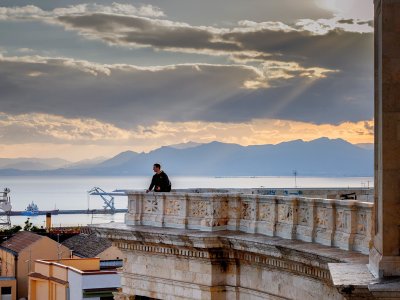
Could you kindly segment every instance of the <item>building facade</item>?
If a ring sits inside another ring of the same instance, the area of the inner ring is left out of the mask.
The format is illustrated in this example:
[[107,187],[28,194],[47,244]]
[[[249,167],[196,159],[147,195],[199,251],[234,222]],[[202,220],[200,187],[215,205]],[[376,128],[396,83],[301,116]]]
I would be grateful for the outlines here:
[[17,299],[29,296],[28,295],[28,275],[33,269],[34,260],[39,259],[47,259],[68,258],[70,255],[70,251],[67,247],[63,246],[49,238],[26,231],[21,231],[16,234],[10,239],[4,242],[0,246],[1,272],[1,276],[11,277],[15,277],[17,281]]
[[76,259],[63,259],[54,261],[48,260],[39,260],[35,261],[35,265],[34,272],[29,274],[29,300],[76,300],[86,299],[99,300],[109,300],[113,299],[113,294],[120,286],[120,277],[117,271],[100,271],[100,258],[80,258]]

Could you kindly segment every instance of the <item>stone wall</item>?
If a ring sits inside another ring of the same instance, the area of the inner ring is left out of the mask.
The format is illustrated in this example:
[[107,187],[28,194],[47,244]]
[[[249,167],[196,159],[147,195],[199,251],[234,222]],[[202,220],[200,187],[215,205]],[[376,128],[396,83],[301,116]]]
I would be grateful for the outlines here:
[[215,261],[208,259],[196,259],[188,257],[145,253],[137,251],[130,251],[124,269],[124,274],[122,278],[122,285],[125,294],[146,296],[161,299],[264,299],[343,299],[337,291],[325,282],[303,276],[275,267],[267,267],[260,262],[256,263],[251,263],[244,260],[238,265],[235,260]]
[[134,295],[146,296],[158,299],[344,299],[331,284],[328,263],[347,262],[365,263],[368,259],[366,255],[311,243],[274,237],[230,231],[206,232],[194,230],[163,228],[157,228],[146,226],[128,226],[119,222],[95,226],[96,231],[101,235],[110,239],[124,252],[125,258],[122,274],[122,290],[118,295],[119,299],[128,299]]

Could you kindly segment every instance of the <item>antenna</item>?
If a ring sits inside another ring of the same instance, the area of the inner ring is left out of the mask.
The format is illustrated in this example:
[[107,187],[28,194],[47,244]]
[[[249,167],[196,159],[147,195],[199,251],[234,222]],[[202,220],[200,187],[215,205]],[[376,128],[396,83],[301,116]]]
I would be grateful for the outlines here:
[[28,264],[28,275],[31,271],[31,267],[32,257],[32,250],[33,249],[29,248],[29,259],[24,262]]
[[59,241],[60,235],[58,232],[57,237],[57,244],[58,242],[57,249],[57,257],[59,262],[61,259],[61,254],[62,254],[60,250],[61,246],[60,242]]

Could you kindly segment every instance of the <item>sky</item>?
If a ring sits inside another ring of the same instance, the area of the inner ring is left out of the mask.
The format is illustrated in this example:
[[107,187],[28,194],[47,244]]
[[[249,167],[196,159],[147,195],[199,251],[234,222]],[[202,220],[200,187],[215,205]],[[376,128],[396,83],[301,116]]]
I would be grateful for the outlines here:
[[272,144],[298,139],[307,141],[322,137],[342,138],[352,143],[373,143],[373,0],[181,0],[117,1],[43,0],[39,1],[1,0],[0,6],[0,158],[29,157],[58,157],[73,161],[98,157],[110,157],[124,151],[148,152],[160,146],[190,142],[205,143],[216,141],[245,145]]

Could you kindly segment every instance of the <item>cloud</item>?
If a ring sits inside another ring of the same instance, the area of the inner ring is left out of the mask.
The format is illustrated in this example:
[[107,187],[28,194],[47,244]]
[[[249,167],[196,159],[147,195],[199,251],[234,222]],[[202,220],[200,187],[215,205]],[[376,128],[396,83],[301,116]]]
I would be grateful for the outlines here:
[[66,118],[61,116],[35,113],[18,115],[10,115],[0,112],[0,133],[3,143],[7,147],[0,147],[0,157],[7,157],[11,155],[10,149],[14,149],[13,156],[26,156],[26,147],[30,148],[29,156],[41,157],[43,153],[40,149],[46,148],[46,155],[58,156],[62,155],[67,159],[79,160],[83,157],[88,158],[93,157],[93,154],[111,156],[128,149],[138,151],[149,151],[164,145],[193,141],[203,143],[208,143],[216,140],[228,143],[235,143],[243,145],[275,144],[286,141],[301,138],[307,141],[322,137],[337,138],[342,138],[354,143],[373,143],[373,121],[345,122],[337,125],[323,124],[318,125],[310,123],[271,119],[256,119],[248,122],[238,123],[206,122],[202,121],[172,122],[157,122],[147,125],[139,125],[127,130],[98,120],[81,118]]
[[30,53],[34,52],[34,50],[30,48],[21,48],[17,49],[18,52],[26,54],[24,53]]
[[373,14],[374,10],[373,5],[373,1],[357,0],[314,0],[315,4],[320,7],[324,9],[332,11],[336,15],[346,19],[351,18],[355,18],[365,20],[373,20]]
[[306,19],[302,19],[296,22],[296,27],[300,30],[304,31],[308,31],[314,34],[319,35],[324,35],[330,32],[330,31],[341,30],[345,32],[370,33],[374,32],[373,31],[372,23],[369,21],[361,21],[358,19],[344,19],[341,17],[337,16],[330,19],[320,19],[316,20]]
[[242,56],[250,59],[256,56],[258,60],[264,58],[268,59],[272,56],[276,59],[288,60],[285,56],[305,59],[312,57],[304,50],[305,46],[309,51],[309,44],[314,43],[320,46],[333,47],[328,43],[333,39],[338,43],[351,37],[357,40],[370,38],[360,33],[369,33],[372,37],[372,28],[365,24],[360,25],[356,23],[340,23],[341,19],[299,20],[293,27],[279,22],[266,22],[240,21],[239,26],[230,29],[202,26],[192,26],[188,24],[156,19],[132,16],[110,15],[98,13],[82,15],[68,15],[60,16],[56,19],[68,29],[77,31],[82,35],[90,39],[99,39],[113,45],[129,47],[151,47],[155,49],[175,52],[198,53],[211,55]]
[[154,67],[140,67],[129,65],[105,65],[62,58],[50,58],[35,56],[25,56],[23,57],[0,57],[0,109],[8,114],[44,113],[74,117],[83,117],[101,119],[114,124],[122,124],[127,127],[144,122],[153,122],[157,120],[189,119],[193,117],[201,119],[209,106],[224,100],[244,89],[244,82],[265,80],[256,67],[233,65],[188,64]]
[[[164,66],[141,67],[124,64],[101,64],[67,58],[52,58],[36,56],[10,57],[0,56],[0,110],[9,114],[42,113],[60,115],[70,118],[94,118],[126,128],[139,124],[160,121],[184,121],[195,120],[228,122],[233,121],[238,122],[264,117],[328,123],[334,123],[350,120],[357,121],[371,118],[372,108],[365,105],[365,98],[370,91],[364,88],[359,91],[356,80],[344,80],[341,84],[343,91],[336,91],[337,87],[331,85],[331,79],[340,81],[341,72],[320,68],[305,68],[294,62],[273,62],[257,67],[243,65],[183,64]],[[348,93],[355,88],[357,92]]]
[[[291,25],[280,22],[256,22],[248,20],[239,21],[237,25],[231,28],[227,28],[211,26],[194,26],[186,23],[160,19],[163,14],[158,8],[146,6],[139,8],[130,5],[114,3],[110,6],[91,4],[81,4],[64,8],[57,8],[51,11],[45,11],[33,6],[28,6],[16,8],[1,8],[0,13],[0,19],[31,20],[39,20],[64,26],[67,30],[75,30],[81,35],[89,39],[99,39],[109,44],[124,47],[149,47],[159,50],[219,56],[223,55],[231,57],[243,57],[262,59],[271,57],[276,60],[279,55],[284,60],[293,60],[293,57],[306,59],[311,57],[306,53],[301,51],[294,56],[286,51],[299,44],[300,49],[306,45],[325,40],[329,41],[332,35],[338,43],[352,35],[348,33],[372,33],[372,27],[363,20],[344,19],[339,17],[334,17],[330,19],[302,19]],[[140,13],[148,11],[149,9],[152,13]]]
[[123,129],[118,128],[111,124],[109,124],[92,119],[65,118],[61,116],[38,113],[34,113],[15,115],[0,113],[0,135],[4,144],[15,144],[31,142],[76,143],[80,143],[91,142],[89,143],[103,142],[112,143],[114,140],[120,142],[130,138],[131,133]]
[[22,21],[35,20],[42,20],[48,22],[54,22],[51,20],[59,16],[70,15],[77,15],[93,13],[115,14],[128,16],[133,15],[151,17],[161,17],[165,16],[164,12],[158,7],[151,5],[142,5],[139,7],[129,4],[123,4],[114,2],[110,5],[104,5],[92,3],[79,4],[61,8],[56,8],[50,11],[44,10],[36,6],[32,5],[8,7],[0,7],[0,20],[18,20]]
[[[156,8],[149,8],[153,13],[142,16],[138,7],[113,4],[108,6],[93,4],[78,5],[46,11],[36,7],[4,8],[0,11],[0,16],[14,20],[37,20],[60,25],[69,30],[75,31],[85,38],[100,40],[109,44],[127,48],[144,47],[178,53],[205,54],[210,57],[217,56],[222,63],[197,63],[142,67],[125,64],[100,64],[72,58],[31,56],[13,57],[0,56],[0,110],[10,114],[41,113],[60,115],[70,118],[95,118],[125,128],[139,124],[160,121],[175,121],[242,122],[257,118],[271,118],[320,123],[336,123],[365,120],[372,117],[373,81],[372,50],[373,36],[367,23],[336,17],[331,19],[303,20],[289,24],[281,22],[258,22],[243,20],[228,28],[213,26],[197,26],[160,18]],[[365,33],[361,28],[369,28]]]
[[[297,139],[300,135],[303,140],[308,141],[325,136],[333,139],[338,138],[342,138],[354,143],[369,143],[373,142],[373,134],[365,128],[365,125],[372,126],[374,121],[346,122],[336,125],[324,124],[318,125],[309,123],[270,119],[257,119],[250,122],[240,123],[196,122],[157,122],[156,124],[146,127],[141,126],[139,131],[144,135],[136,135],[137,139],[149,140],[153,142],[159,140],[164,141],[164,144],[170,144],[193,141],[207,143],[216,140],[228,143],[235,143],[247,146],[248,145],[275,144],[286,141]],[[359,136],[361,131],[363,136]]]

